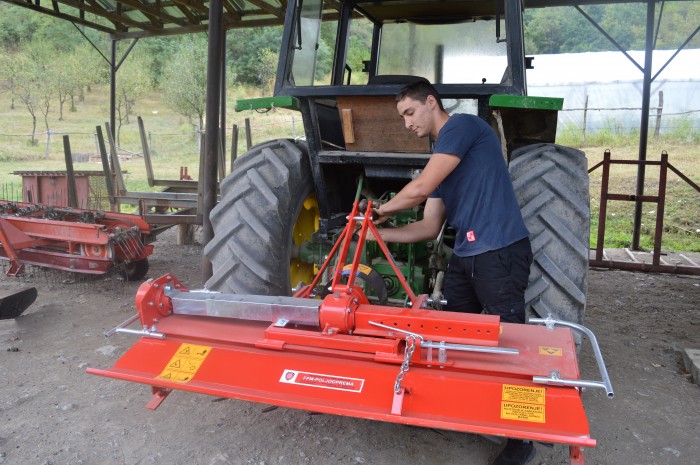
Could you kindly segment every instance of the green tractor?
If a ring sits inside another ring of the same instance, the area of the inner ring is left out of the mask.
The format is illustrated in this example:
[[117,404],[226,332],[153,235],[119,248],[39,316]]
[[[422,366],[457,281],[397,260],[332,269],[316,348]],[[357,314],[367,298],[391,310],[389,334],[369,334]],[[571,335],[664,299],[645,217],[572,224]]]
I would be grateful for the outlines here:
[[[273,140],[259,144],[236,160],[234,170],[221,184],[221,201],[210,214],[215,236],[204,250],[214,269],[205,286],[215,291],[287,296],[302,283],[310,283],[329,252],[356,198],[387,199],[418,174],[430,157],[429,140],[417,138],[404,128],[393,101],[400,88],[420,76],[434,83],[448,112],[473,113],[488,121],[499,136],[530,236],[535,258],[526,295],[527,313],[581,323],[585,308],[589,242],[589,207],[587,162],[582,152],[553,144],[562,99],[526,97],[526,71],[532,62],[524,53],[522,1],[447,0],[355,1],[293,0],[288,3],[274,97],[238,102],[239,109],[282,107],[299,109],[306,129],[303,140]],[[444,228],[439,238],[426,244],[391,244],[393,256],[416,293],[430,294],[433,306],[440,308],[442,280],[451,246],[450,228]],[[406,298],[392,271],[372,243],[364,251],[365,263],[373,270],[364,277],[371,295],[390,304],[404,305]],[[319,41],[322,33],[335,41],[330,72],[321,72],[330,51]],[[396,226],[421,218],[419,207],[394,218]],[[357,41],[359,33],[372,40]],[[356,44],[372,42],[364,49]]]

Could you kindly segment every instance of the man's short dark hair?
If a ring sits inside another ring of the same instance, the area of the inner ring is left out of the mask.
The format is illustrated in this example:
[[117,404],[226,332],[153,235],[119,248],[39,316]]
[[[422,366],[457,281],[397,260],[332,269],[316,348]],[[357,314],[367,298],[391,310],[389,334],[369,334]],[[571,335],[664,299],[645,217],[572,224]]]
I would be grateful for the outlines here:
[[409,98],[425,103],[429,95],[432,95],[436,100],[439,106],[440,110],[445,111],[438,92],[428,80],[423,78],[419,78],[414,82],[408,84],[401,89],[395,98],[396,104],[406,98]]

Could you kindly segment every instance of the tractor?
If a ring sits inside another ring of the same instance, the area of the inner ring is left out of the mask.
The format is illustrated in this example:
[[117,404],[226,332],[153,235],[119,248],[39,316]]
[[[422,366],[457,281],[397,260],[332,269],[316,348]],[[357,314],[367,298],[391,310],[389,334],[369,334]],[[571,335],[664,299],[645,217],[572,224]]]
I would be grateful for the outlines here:
[[[448,112],[474,113],[487,121],[498,135],[532,243],[534,257],[526,299],[527,314],[581,323],[585,311],[589,234],[589,209],[587,162],[582,152],[554,144],[558,113],[563,99],[527,96],[526,75],[534,60],[524,54],[523,5],[521,0],[492,1],[462,0],[342,1],[302,0],[288,2],[273,98],[238,101],[237,109],[293,108],[301,112],[306,135],[299,140],[279,139],[258,144],[236,160],[234,170],[221,184],[221,200],[210,215],[215,237],[204,249],[214,271],[205,287],[226,293],[287,296],[312,281],[344,225],[356,199],[387,200],[420,172],[430,157],[430,141],[417,138],[405,128],[396,110],[395,96],[402,87],[418,78],[427,78],[437,89]],[[429,294],[432,307],[440,309],[442,279],[452,243],[451,231],[447,226],[436,240],[421,244],[390,244],[393,257],[417,294]],[[369,295],[391,305],[406,306],[406,297],[392,269],[373,243],[367,245],[363,258],[368,270],[363,277]],[[419,208],[399,214],[392,222],[398,226],[421,218]],[[323,71],[329,60],[325,42],[335,40],[330,72]],[[327,277],[321,277],[318,294],[323,295]]]

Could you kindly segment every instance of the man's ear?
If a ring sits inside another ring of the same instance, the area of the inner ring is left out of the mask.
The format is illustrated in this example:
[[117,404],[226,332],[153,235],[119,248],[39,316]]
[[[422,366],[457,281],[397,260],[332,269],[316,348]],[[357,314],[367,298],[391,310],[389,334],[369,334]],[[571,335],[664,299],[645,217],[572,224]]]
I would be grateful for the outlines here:
[[437,104],[437,102],[434,96],[432,95],[428,95],[426,98],[426,104],[428,104],[431,110],[434,109]]

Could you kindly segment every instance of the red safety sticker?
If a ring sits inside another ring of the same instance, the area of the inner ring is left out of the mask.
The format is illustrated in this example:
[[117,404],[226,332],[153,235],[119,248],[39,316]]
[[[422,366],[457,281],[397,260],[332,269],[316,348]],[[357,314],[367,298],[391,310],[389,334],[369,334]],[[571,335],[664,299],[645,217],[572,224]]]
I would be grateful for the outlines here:
[[364,383],[364,379],[341,377],[323,374],[304,372],[293,370],[285,369],[279,381],[283,383],[301,385],[313,387],[361,393]]

